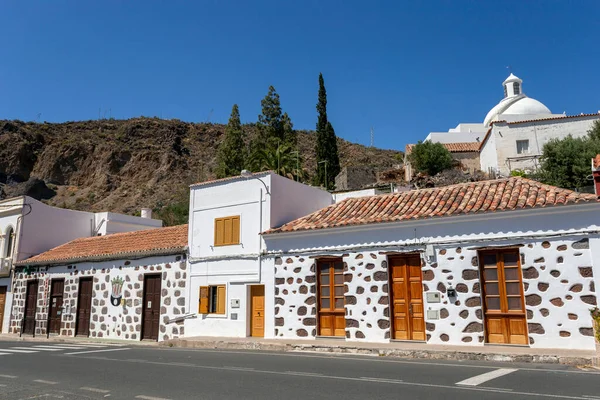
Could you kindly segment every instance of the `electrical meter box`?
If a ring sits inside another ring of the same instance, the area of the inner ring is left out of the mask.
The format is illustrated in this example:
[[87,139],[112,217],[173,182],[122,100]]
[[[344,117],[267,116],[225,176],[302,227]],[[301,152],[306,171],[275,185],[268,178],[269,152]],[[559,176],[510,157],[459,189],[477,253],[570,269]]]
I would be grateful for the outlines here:
[[428,303],[440,303],[441,301],[441,297],[439,292],[427,292],[426,294],[426,298]]

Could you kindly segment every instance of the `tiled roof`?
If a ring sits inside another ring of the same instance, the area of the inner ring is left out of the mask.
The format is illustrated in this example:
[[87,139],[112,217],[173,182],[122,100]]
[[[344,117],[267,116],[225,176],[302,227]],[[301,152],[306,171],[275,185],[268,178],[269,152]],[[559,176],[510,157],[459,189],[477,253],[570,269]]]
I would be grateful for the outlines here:
[[[207,185],[217,183],[238,180],[245,180],[250,178],[247,178],[241,176],[241,175],[238,175],[234,176],[218,179],[211,180],[197,183],[190,185],[190,187],[195,187]],[[273,173],[273,171],[268,170],[270,171],[265,171],[254,173],[252,173],[252,177],[259,177],[267,175]]]
[[503,123],[503,124],[512,125],[528,123],[535,122],[541,122],[557,120],[572,119],[577,118],[596,117],[600,118],[600,112],[598,113],[594,113],[575,115],[565,116],[561,116],[546,118],[537,119],[529,120],[524,120],[508,122],[504,120],[492,121],[489,128],[480,145],[479,150],[481,150],[489,137],[491,133],[493,125]]
[[[447,150],[452,153],[465,152],[479,152],[480,142],[465,142],[463,143],[442,143]],[[414,148],[415,144],[408,144],[405,151],[407,155],[411,153],[413,148]]]
[[479,214],[489,212],[504,211],[580,203],[594,202],[599,201],[595,195],[578,193],[519,177],[512,177],[505,179],[482,181],[399,193],[357,198],[350,198],[274,229],[269,230],[264,234],[313,230],[347,226],[432,218],[437,217]]
[[126,257],[144,256],[166,254],[173,254],[184,250],[188,242],[188,225],[181,225],[177,226],[161,228],[91,237],[77,239],[25,260],[16,263],[16,265],[41,265],[62,264],[81,261],[119,259]]

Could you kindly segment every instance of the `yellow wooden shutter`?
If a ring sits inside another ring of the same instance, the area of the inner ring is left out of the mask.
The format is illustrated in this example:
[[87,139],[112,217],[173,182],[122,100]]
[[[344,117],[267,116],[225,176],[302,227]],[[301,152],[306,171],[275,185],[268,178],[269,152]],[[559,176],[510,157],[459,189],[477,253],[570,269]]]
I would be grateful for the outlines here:
[[229,245],[232,244],[232,217],[231,217],[224,218],[223,224],[224,226],[223,240],[223,244]]
[[234,244],[239,244],[240,242],[240,218],[241,217],[237,216],[236,217],[232,217],[232,239],[231,243]]
[[208,314],[209,310],[209,287],[207,286],[201,286],[199,289],[199,311],[197,311],[201,314]]
[[223,236],[224,229],[223,224],[224,226],[224,220],[222,219],[215,219],[215,224],[214,245],[216,246],[220,246],[224,244],[224,234]]
[[223,286],[217,286],[217,308],[216,313],[219,314],[225,314],[226,296],[226,292],[224,284]]

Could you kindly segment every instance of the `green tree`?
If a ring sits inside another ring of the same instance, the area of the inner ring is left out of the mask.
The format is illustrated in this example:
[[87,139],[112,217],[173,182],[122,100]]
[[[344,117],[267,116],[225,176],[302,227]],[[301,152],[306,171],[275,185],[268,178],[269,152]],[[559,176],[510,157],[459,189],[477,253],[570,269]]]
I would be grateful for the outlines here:
[[591,159],[600,153],[600,121],[596,121],[588,132],[587,137],[574,138],[570,135],[563,139],[555,139],[550,141],[544,145],[541,160],[541,164],[540,177],[543,182],[551,185],[569,189],[575,189],[591,185],[591,181],[587,179],[591,173]]
[[244,139],[244,132],[241,124],[238,105],[234,104],[232,108],[231,114],[225,130],[225,136],[222,142],[219,146],[217,154],[217,177],[222,178],[237,175],[239,175],[241,170],[245,168],[247,159],[247,151]]
[[340,168],[339,155],[337,145],[337,139],[333,128],[327,117],[327,96],[322,72],[319,76],[319,81],[318,102],[316,106],[318,114],[318,118],[316,126],[316,133],[317,137],[316,144],[316,157],[317,161],[315,179],[315,183],[330,189],[334,188],[335,178],[340,173]]
[[287,112],[283,114],[282,119],[283,137],[284,143],[288,144],[292,147],[296,147],[297,143],[297,136],[293,129],[293,124]]
[[424,172],[431,176],[432,176],[444,170],[452,168],[453,163],[453,159],[450,153],[443,144],[428,141],[424,142],[420,142],[414,146],[410,155],[409,158],[413,168],[418,172]]
[[294,151],[290,144],[286,143],[281,143],[277,144],[271,143],[265,147],[258,149],[254,152],[250,160],[253,170],[260,171],[270,170],[282,176],[295,180],[303,180],[305,176],[302,166],[302,160],[298,153]]
[[280,141],[284,141],[284,124],[282,110],[280,102],[280,98],[274,87],[270,85],[267,95],[261,100],[262,112],[258,117],[258,122],[257,126],[259,130],[260,147],[264,147],[269,142],[277,143]]

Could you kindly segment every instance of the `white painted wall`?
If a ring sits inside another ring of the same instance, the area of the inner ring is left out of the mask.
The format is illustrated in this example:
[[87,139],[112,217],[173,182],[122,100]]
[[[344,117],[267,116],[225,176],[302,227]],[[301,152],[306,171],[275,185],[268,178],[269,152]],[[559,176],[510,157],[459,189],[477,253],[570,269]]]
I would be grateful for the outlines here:
[[[517,160],[507,160],[512,157],[533,156],[538,156],[542,154],[544,144],[553,139],[561,139],[571,135],[575,137],[584,137],[590,129],[594,121],[600,119],[600,115],[544,121],[543,120],[514,124],[509,124],[501,122],[494,124],[491,136],[485,144],[481,153],[481,165],[483,170],[487,172],[487,167],[496,164],[499,171],[503,176],[508,176],[511,170],[536,168],[537,163],[533,159]],[[529,140],[529,154],[517,154],[516,140]]]
[[129,232],[147,229],[158,228],[162,227],[162,221],[157,219],[145,218],[109,212],[95,213],[95,225],[99,235],[104,235],[116,233]]
[[472,142],[476,142],[478,137],[481,141],[485,135],[485,130],[480,132],[432,132],[426,137],[424,141],[427,141],[443,143],[457,143]]
[[[190,200],[189,241],[190,260],[189,302],[193,313],[198,313],[199,287],[226,284],[227,310],[226,315],[197,315],[196,319],[185,320],[186,336],[221,336],[244,337],[249,335],[248,311],[249,287],[254,284],[264,284],[266,308],[270,312],[265,319],[265,336],[270,337],[273,333],[273,263],[266,263],[260,255],[265,247],[260,233],[322,208],[332,203],[332,197],[330,193],[267,172],[253,175],[265,183],[270,194],[258,179],[235,178],[191,187]],[[214,220],[217,218],[240,215],[240,245],[214,247]],[[231,299],[240,299],[240,308],[231,309]]]
[[383,191],[373,188],[367,189],[345,192],[333,193],[333,198],[335,204],[349,198],[372,196],[378,195],[384,193]]
[[480,148],[480,160],[481,170],[486,173],[489,173],[490,170],[498,172],[498,159],[496,151],[496,135],[494,131],[495,127],[494,125],[486,142],[482,148]]

